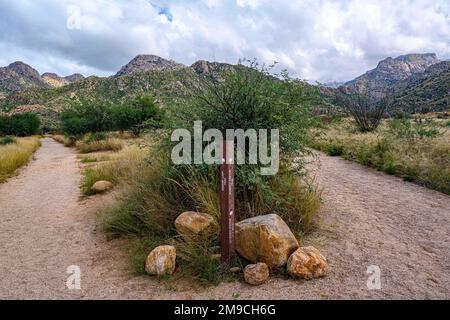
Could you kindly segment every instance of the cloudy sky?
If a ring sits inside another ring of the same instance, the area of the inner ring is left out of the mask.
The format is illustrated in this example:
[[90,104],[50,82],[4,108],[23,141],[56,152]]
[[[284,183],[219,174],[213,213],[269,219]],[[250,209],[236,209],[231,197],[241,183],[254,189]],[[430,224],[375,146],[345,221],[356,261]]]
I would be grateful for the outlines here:
[[378,61],[388,56],[394,57],[402,54],[434,52],[442,59],[450,59],[450,0],[278,0],[176,0],[172,1],[146,0],[0,0],[0,67],[19,60],[29,63],[42,73],[47,71],[65,75],[80,72],[86,75],[96,74],[104,76],[113,74],[136,55],[142,53],[151,53],[189,65],[200,59],[234,63],[240,58],[257,58],[263,62],[277,61],[295,75],[304,79],[326,82],[349,80],[371,68],[375,67]]

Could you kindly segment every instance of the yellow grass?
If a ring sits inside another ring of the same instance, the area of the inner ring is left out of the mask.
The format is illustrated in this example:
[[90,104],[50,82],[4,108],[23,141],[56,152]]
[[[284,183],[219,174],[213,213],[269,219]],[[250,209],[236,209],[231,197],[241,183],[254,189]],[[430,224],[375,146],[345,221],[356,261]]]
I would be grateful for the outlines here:
[[5,182],[8,178],[12,176],[17,169],[28,163],[31,155],[39,148],[41,144],[38,137],[27,137],[25,138],[16,138],[16,142],[6,145],[0,147],[0,183]]
[[123,143],[122,141],[118,139],[111,138],[105,140],[93,141],[88,143],[83,141],[77,141],[75,145],[78,150],[82,153],[87,153],[103,151],[120,151],[123,147]]
[[394,175],[400,176],[406,180],[414,182],[445,193],[450,194],[450,132],[446,124],[448,120],[442,119],[434,119],[434,127],[440,130],[440,134],[436,136],[399,137],[389,131],[388,121],[384,121],[380,127],[375,132],[367,133],[360,133],[354,130],[349,120],[345,119],[341,123],[332,124],[324,130],[324,134],[313,143],[312,147],[326,152],[330,155],[340,156]]

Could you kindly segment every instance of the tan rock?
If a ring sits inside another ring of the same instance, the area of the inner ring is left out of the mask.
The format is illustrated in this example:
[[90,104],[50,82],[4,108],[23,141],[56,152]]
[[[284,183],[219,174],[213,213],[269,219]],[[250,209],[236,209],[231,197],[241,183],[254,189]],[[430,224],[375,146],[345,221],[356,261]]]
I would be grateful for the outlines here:
[[294,252],[288,260],[287,269],[290,275],[294,277],[299,278],[309,279],[326,276],[328,270],[328,266],[326,258],[315,248],[311,246],[300,248]]
[[192,239],[194,237],[201,234],[206,234],[207,232],[211,232],[214,228],[215,222],[214,218],[210,215],[204,213],[194,212],[183,212],[175,221],[175,225],[176,229],[181,236],[186,240]]
[[269,270],[268,266],[264,263],[259,263],[255,264],[251,264],[246,266],[244,270],[244,278],[246,282],[252,285],[260,285],[264,283],[268,280],[269,276]]
[[102,193],[107,191],[113,188],[113,184],[111,182],[107,181],[99,181],[95,182],[91,189],[93,193]]
[[163,245],[158,247],[151,251],[146,260],[145,270],[148,274],[153,275],[170,275],[174,273],[176,264],[176,248],[172,246],[167,245]]
[[270,267],[279,267],[285,265],[291,254],[299,247],[299,243],[285,222],[277,214],[268,214],[270,215],[259,216],[247,219],[237,223],[235,228],[236,248],[240,255],[252,262],[264,262]]
[[233,267],[228,270],[232,273],[239,273],[243,270],[239,267]]

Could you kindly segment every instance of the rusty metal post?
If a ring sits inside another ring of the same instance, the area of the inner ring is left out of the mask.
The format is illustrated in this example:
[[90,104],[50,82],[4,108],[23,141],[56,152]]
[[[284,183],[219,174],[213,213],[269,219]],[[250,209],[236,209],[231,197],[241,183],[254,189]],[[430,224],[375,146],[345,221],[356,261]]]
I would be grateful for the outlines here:
[[230,263],[235,253],[235,192],[234,169],[234,141],[224,140],[222,148],[223,148],[222,162],[220,166],[220,201],[221,223],[221,263]]

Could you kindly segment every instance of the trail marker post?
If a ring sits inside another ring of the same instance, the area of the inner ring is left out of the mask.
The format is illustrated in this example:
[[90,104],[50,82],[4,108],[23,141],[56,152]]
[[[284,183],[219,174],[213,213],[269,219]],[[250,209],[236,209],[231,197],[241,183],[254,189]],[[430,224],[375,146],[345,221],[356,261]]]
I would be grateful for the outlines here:
[[220,221],[221,227],[221,263],[229,264],[235,253],[235,186],[234,175],[235,171],[234,156],[234,140],[224,140],[222,148],[223,148],[222,161],[220,168],[220,207],[221,217]]

